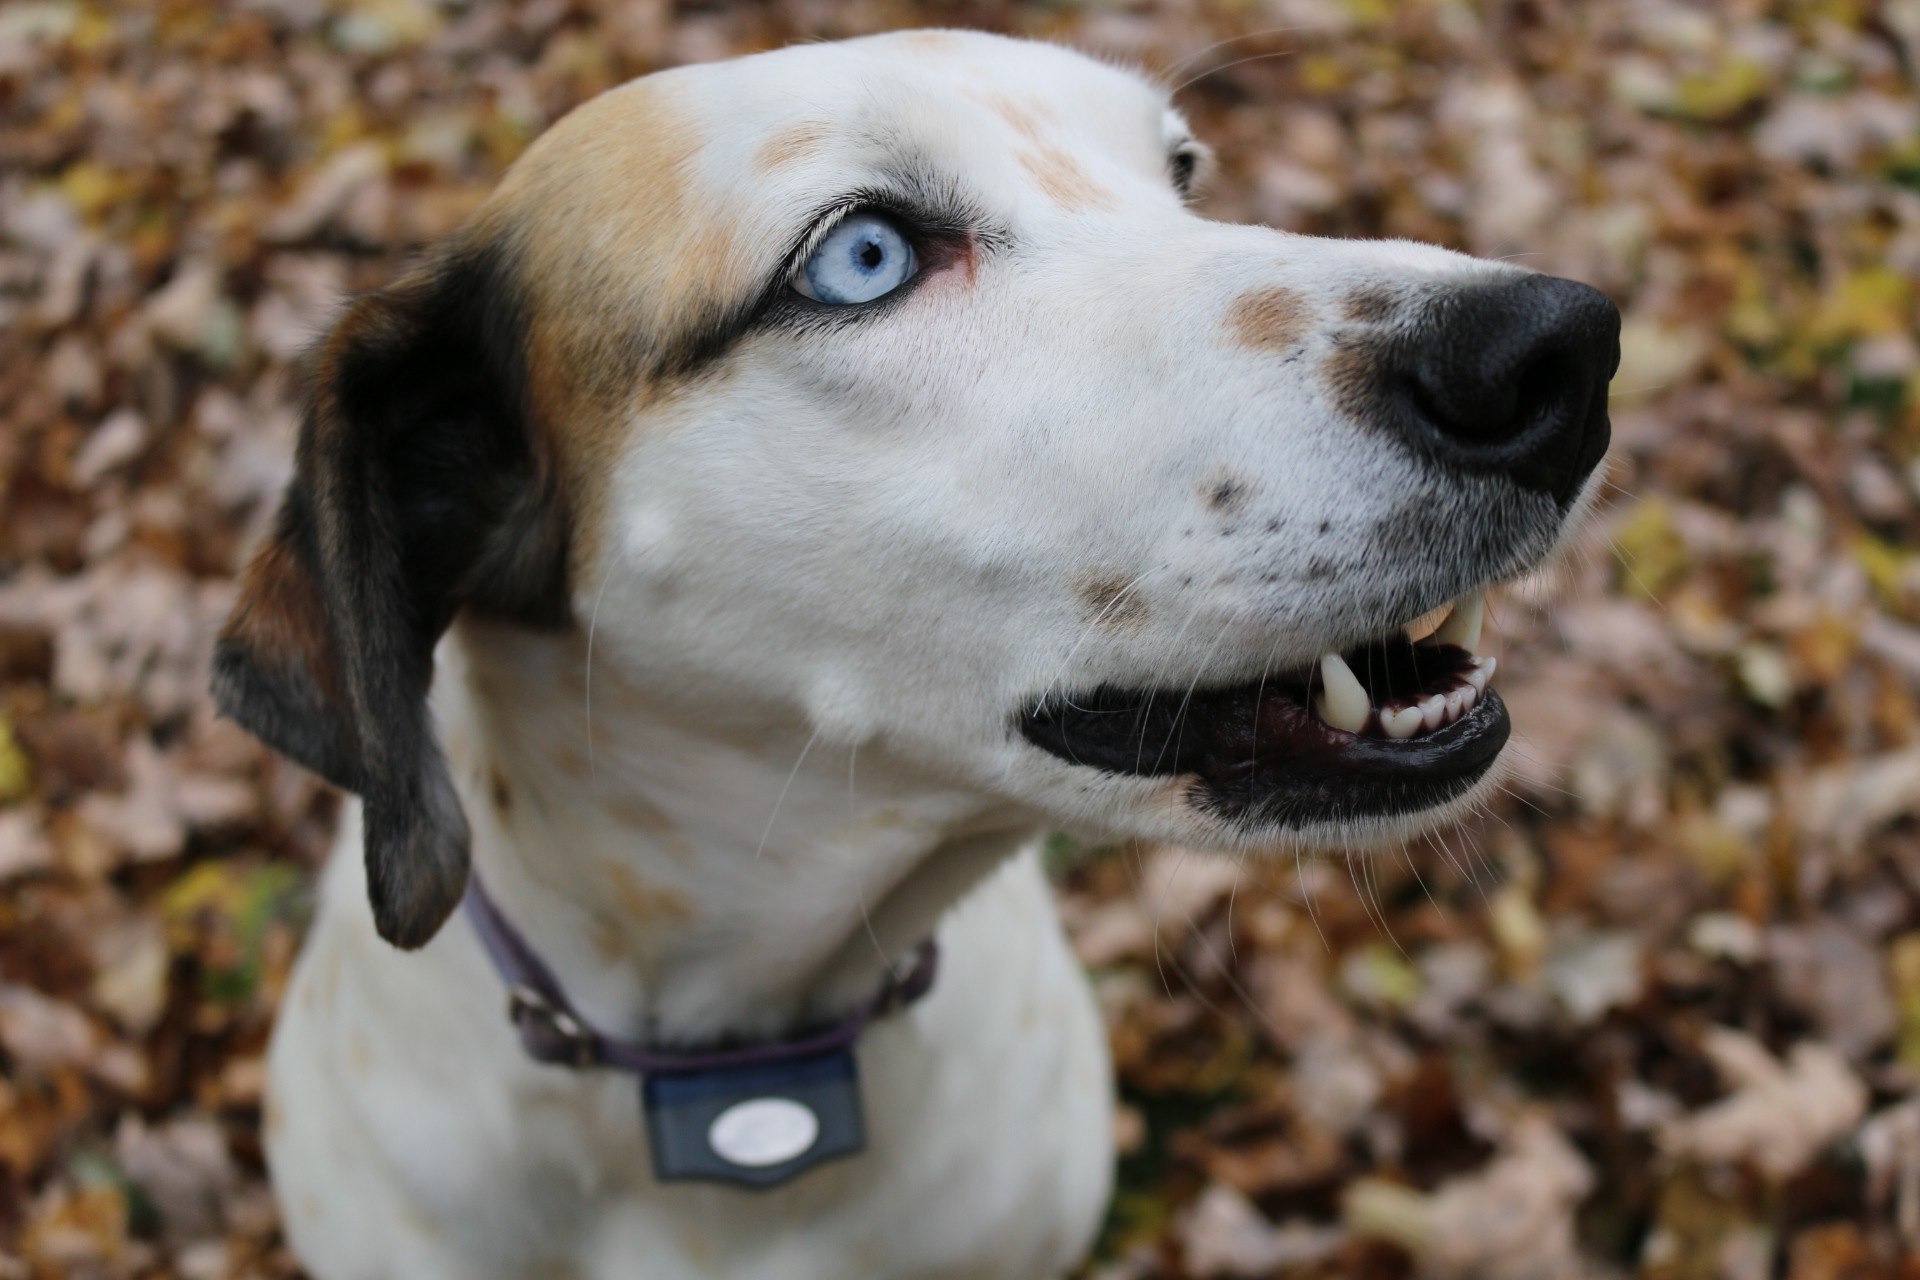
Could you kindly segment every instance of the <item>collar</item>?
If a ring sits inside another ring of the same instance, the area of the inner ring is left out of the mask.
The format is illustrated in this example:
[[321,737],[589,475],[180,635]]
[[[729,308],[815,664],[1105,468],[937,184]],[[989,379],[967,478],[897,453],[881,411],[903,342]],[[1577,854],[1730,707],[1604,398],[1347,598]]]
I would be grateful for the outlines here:
[[606,1067],[639,1075],[681,1075],[749,1067],[778,1067],[852,1048],[870,1023],[918,1001],[931,989],[938,968],[938,948],[931,936],[920,943],[906,960],[888,969],[874,993],[852,1012],[835,1022],[783,1039],[755,1041],[702,1051],[663,1050],[607,1034],[595,1027],[573,1007],[552,971],[487,893],[477,872],[471,873],[463,902],[464,912],[509,994],[508,1013],[527,1055],[540,1062],[577,1068]]

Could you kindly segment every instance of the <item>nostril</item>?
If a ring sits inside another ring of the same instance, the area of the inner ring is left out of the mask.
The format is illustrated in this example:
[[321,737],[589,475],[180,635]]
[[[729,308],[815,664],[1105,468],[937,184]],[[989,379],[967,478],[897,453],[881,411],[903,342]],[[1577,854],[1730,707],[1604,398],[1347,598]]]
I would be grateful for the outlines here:
[[1564,349],[1542,352],[1523,365],[1512,389],[1513,409],[1504,434],[1496,434],[1491,438],[1498,439],[1520,435],[1568,406],[1582,405],[1588,400],[1589,363],[1575,353]]

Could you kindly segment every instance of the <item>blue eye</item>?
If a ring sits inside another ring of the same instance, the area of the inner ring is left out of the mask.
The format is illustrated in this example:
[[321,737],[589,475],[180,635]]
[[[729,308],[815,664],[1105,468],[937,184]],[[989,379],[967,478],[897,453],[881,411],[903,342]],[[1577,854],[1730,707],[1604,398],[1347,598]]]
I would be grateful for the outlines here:
[[912,248],[896,221],[876,212],[852,213],[837,224],[792,277],[792,286],[804,296],[831,305],[849,305],[870,301],[896,289],[913,275],[917,265]]

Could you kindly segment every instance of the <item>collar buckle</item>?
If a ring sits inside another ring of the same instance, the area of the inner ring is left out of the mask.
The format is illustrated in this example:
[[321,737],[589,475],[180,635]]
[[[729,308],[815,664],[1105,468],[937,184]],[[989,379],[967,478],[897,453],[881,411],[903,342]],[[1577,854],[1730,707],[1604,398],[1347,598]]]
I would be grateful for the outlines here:
[[587,1067],[595,1064],[599,1057],[599,1045],[596,1037],[568,1010],[561,1008],[533,987],[522,983],[511,986],[508,992],[508,1012],[511,1022],[520,1029],[532,1055],[543,1061],[568,1063],[576,1067]]

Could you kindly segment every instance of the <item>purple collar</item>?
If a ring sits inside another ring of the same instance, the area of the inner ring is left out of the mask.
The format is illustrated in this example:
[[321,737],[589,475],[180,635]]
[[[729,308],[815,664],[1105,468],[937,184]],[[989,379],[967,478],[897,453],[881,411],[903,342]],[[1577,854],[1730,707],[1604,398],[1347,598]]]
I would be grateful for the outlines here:
[[666,1051],[607,1035],[591,1025],[569,1002],[558,980],[520,932],[503,915],[474,872],[470,877],[463,904],[465,913],[509,993],[509,1015],[529,1056],[540,1062],[581,1068],[603,1066],[642,1075],[665,1075],[785,1063],[853,1046],[870,1022],[916,1002],[931,989],[938,965],[938,946],[931,937],[920,942],[906,963],[890,968],[871,997],[843,1019],[790,1039],[757,1042],[705,1051]]

